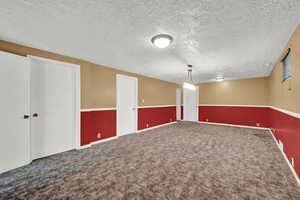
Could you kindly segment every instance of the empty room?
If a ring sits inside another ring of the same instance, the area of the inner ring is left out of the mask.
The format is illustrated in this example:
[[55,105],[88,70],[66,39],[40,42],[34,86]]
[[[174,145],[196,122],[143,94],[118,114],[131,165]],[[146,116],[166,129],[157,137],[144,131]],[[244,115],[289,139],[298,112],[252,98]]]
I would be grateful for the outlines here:
[[127,0],[0,0],[0,200],[300,200],[300,0]]

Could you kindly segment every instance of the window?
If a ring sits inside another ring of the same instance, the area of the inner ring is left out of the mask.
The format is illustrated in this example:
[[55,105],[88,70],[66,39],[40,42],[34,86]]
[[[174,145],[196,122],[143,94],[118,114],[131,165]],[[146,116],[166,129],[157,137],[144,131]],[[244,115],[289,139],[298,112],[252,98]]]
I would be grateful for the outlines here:
[[292,75],[291,58],[290,49],[288,49],[288,53],[286,55],[282,60],[283,66],[282,81],[284,81],[291,77]]

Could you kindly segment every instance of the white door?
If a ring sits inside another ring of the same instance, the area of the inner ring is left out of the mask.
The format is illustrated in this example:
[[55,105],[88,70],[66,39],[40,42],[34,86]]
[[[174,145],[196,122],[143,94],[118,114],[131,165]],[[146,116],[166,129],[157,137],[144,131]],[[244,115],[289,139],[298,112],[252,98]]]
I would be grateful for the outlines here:
[[176,88],[176,118],[177,120],[181,120],[181,90],[180,88]]
[[0,52],[0,108],[1,112],[0,119],[0,173],[25,165],[30,163],[30,143],[29,128],[30,124],[29,103],[30,75],[28,58],[3,52]]
[[117,132],[118,136],[127,135],[125,134],[133,133],[137,131],[137,80],[136,78],[123,75],[117,75],[117,128]]
[[75,148],[75,132],[74,124],[75,122],[74,117],[76,114],[74,110],[75,108],[75,78],[73,69],[68,64],[40,59],[32,57],[31,62],[31,112],[32,116],[31,125],[31,138],[32,146],[31,151],[32,159],[35,159],[66,151]]
[[184,103],[183,108],[184,111],[183,116],[185,121],[198,121],[198,98],[199,100],[198,93],[198,88],[197,86],[195,90],[194,90],[186,88],[183,88],[183,99]]

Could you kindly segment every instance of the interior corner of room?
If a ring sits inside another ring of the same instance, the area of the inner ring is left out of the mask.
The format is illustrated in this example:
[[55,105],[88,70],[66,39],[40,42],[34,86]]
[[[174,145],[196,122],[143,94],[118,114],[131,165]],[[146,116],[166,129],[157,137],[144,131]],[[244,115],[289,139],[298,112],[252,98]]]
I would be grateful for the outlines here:
[[[114,43],[105,50],[87,40],[81,49],[90,53],[76,54],[70,41],[66,39],[66,47],[48,43],[44,37],[36,37],[36,41],[24,33],[24,41],[11,34],[11,39],[0,40],[0,109],[3,113],[0,117],[0,186],[0,199],[29,199],[42,199],[51,194],[58,199],[72,198],[72,192],[82,199],[106,199],[140,197],[146,199],[185,199],[203,196],[214,199],[222,199],[215,190],[223,191],[225,199],[246,199],[252,197],[256,199],[279,199],[289,197],[300,197],[300,163],[300,24],[289,25],[288,30],[274,33],[273,40],[266,39],[272,34],[261,25],[256,31],[242,31],[223,27],[211,30],[208,22],[204,22],[210,30],[206,33],[192,17],[204,18],[192,12],[181,11],[162,22],[177,20],[192,24],[188,32],[182,31],[175,27],[167,33],[156,27],[156,32],[138,30],[145,35],[134,38],[135,44],[118,41],[118,33],[104,34],[104,38]],[[264,22],[271,30],[280,30],[277,26],[285,21],[275,22],[271,19]],[[220,41],[224,36],[238,42],[229,47],[229,43]],[[261,41],[262,51],[249,33],[255,34]],[[95,176],[94,186],[86,176],[94,172]],[[291,0],[289,5],[300,8],[300,3]],[[222,183],[231,188],[231,193],[223,189]],[[181,189],[178,196],[171,183]],[[189,180],[200,187],[196,188],[183,180]],[[118,42],[123,49],[114,52]],[[124,12],[119,6],[112,11],[115,15],[117,10]],[[123,35],[133,42],[133,36],[127,36],[122,30]],[[59,176],[56,166],[63,166]],[[135,19],[133,24],[138,28],[140,22]],[[91,51],[101,50],[101,56]],[[195,36],[200,30],[204,32],[201,36]],[[200,45],[207,45],[207,53]],[[206,191],[202,183],[208,187],[211,193]],[[34,179],[35,173],[41,180]],[[95,38],[95,33],[91,33],[91,38]],[[218,174],[228,170],[228,174]],[[29,180],[35,183],[30,187]],[[127,30],[132,33],[133,26]],[[106,188],[105,183],[109,184],[110,189]],[[189,193],[184,190],[198,191]],[[14,27],[9,22],[7,27]],[[205,150],[210,157],[205,157]],[[271,177],[278,181],[273,183]],[[160,186],[157,181],[165,183]],[[157,172],[157,180],[153,178]],[[70,13],[76,18],[76,13]],[[215,184],[216,188],[209,186]],[[61,193],[56,192],[57,187]]]

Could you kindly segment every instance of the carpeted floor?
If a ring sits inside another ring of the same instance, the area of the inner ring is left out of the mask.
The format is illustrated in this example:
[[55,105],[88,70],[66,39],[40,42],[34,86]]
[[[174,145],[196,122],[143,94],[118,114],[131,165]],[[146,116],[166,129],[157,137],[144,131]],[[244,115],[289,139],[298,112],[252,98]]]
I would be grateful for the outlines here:
[[165,199],[174,200],[178,199],[217,200],[238,200],[242,199],[249,200],[300,200],[300,190],[287,164],[277,148],[273,140],[267,131],[230,127],[198,124],[194,123],[181,122],[172,125],[137,134],[128,135],[112,141],[96,145],[91,148],[78,151],[71,151],[34,161],[31,165],[26,166],[0,175],[0,199],[28,199],[32,200],[53,199],[106,199],[110,200],[119,199]]

